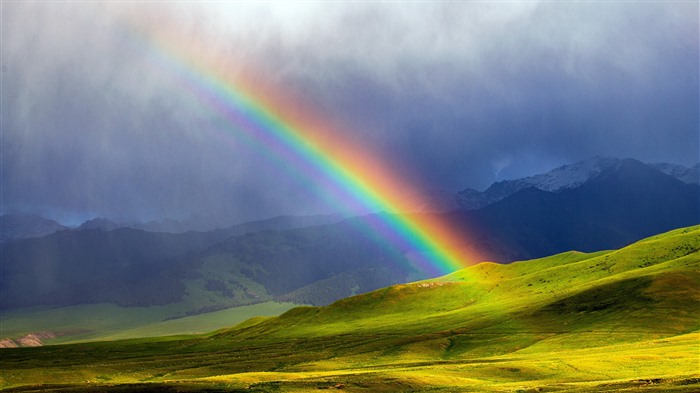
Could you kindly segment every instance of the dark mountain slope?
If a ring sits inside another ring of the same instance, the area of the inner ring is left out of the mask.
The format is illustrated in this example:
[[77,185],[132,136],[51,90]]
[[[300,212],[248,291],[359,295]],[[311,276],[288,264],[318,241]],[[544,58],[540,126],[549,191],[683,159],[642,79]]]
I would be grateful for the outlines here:
[[[618,168],[605,172],[578,188],[552,193],[531,188],[520,191],[479,211],[461,215],[462,225],[480,229],[481,237],[494,252],[494,260],[501,262],[539,257],[572,249],[587,251],[620,247],[652,234],[700,222],[700,186],[693,184],[686,184],[640,162],[628,159],[622,161]],[[499,250],[509,250],[511,254],[498,255]]]
[[272,295],[281,295],[337,274],[366,269],[380,269],[397,281],[382,283],[387,285],[405,280],[412,271],[408,262],[402,254],[385,246],[368,234],[362,224],[362,218],[352,218],[337,224],[285,231],[264,231],[231,238],[213,247],[201,256],[221,255],[228,256],[232,262],[239,262],[257,266],[261,268],[252,270],[249,276],[265,286]]
[[[589,159],[556,168],[548,172],[523,178],[501,181],[494,183],[483,192],[468,188],[457,193],[455,199],[461,208],[467,210],[476,210],[501,200],[521,190],[532,187],[545,191],[557,193],[566,190],[577,188],[593,179],[602,173],[614,170],[620,166],[623,160],[611,157],[594,157]],[[700,163],[690,168],[677,164],[655,163],[647,165],[680,181],[690,184],[700,184]]]
[[[145,306],[179,302],[185,295],[186,280],[193,286],[190,291],[230,293],[240,290],[262,300],[266,297],[252,289],[256,283],[261,284],[270,296],[280,296],[337,275],[344,275],[351,280],[335,280],[335,289],[327,282],[321,285],[327,293],[321,304],[355,293],[364,292],[406,280],[414,273],[402,254],[383,245],[364,232],[358,218],[337,224],[285,231],[263,231],[223,240],[231,231],[221,230],[206,233],[194,232],[179,234],[157,233],[125,228],[108,231],[98,230],[62,231],[42,238],[11,242],[2,247],[0,308],[13,308],[40,304],[65,305],[106,302],[129,306]],[[315,301],[319,296],[308,289],[286,297],[299,302]],[[224,304],[207,307],[212,310],[242,302],[246,304],[254,299],[223,300]]]
[[68,227],[64,226],[53,220],[34,215],[22,214],[5,214],[0,217],[0,243],[17,239],[41,237],[60,230],[68,229]]
[[[20,240],[7,243],[2,246],[0,307],[4,308],[43,304],[71,304],[105,302],[115,302],[121,304],[139,303],[137,299],[139,295],[144,295],[143,304],[151,304],[148,294],[157,294],[157,288],[163,289],[172,285],[162,285],[161,281],[174,282],[172,278],[177,271],[177,259],[204,249],[221,240],[219,236],[203,233],[167,234],[147,232],[128,228],[123,228],[110,231],[98,230],[63,230],[41,238]],[[165,297],[169,303],[178,298],[177,293],[182,291],[179,285],[168,290],[174,294]]]
[[256,232],[264,230],[285,230],[326,224],[338,222],[343,219],[343,215],[310,215],[306,216],[285,215],[264,219],[246,222],[232,225],[219,223],[224,219],[221,217],[204,217],[181,221],[169,219],[158,221],[153,221],[146,223],[136,222],[121,224],[122,226],[154,232],[177,233],[183,233],[191,231],[226,233],[225,237],[238,236],[248,233]]
[[[564,202],[578,207],[579,218],[584,219],[598,213],[598,223],[609,225],[615,222],[615,229],[623,236],[634,237],[634,240],[677,227],[691,225],[700,222],[700,187],[696,184],[687,184],[635,160],[623,160],[618,170],[603,173],[582,187],[576,193],[572,190],[562,193]],[[633,228],[632,232],[627,228]]]

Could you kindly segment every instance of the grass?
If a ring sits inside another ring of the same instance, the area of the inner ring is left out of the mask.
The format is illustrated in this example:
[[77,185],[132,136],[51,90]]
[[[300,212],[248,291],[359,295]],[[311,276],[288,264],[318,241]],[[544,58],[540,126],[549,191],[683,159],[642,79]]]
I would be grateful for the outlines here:
[[90,340],[201,333],[233,325],[256,315],[277,315],[297,305],[290,302],[273,302],[265,287],[242,274],[242,269],[261,270],[259,266],[252,264],[242,265],[225,254],[217,254],[202,258],[193,276],[184,278],[185,296],[181,301],[167,305],[144,307],[123,307],[113,304],[90,304],[62,307],[34,307],[3,311],[0,315],[0,338],[18,338],[30,333],[51,331],[58,334],[57,338],[44,340],[48,344],[54,344]]
[[211,391],[296,392],[335,389],[353,392],[410,391],[453,392],[668,392],[700,392],[700,320],[700,227],[696,226],[656,236],[621,249],[589,254],[571,252],[511,265],[479,264],[441,278],[396,286],[345,299],[325,307],[296,307],[275,318],[257,318],[217,332],[191,337],[170,337],[0,350],[1,388],[10,391],[40,391],[45,388],[69,391]]
[[110,304],[83,305],[58,308],[37,307],[8,312],[2,315],[2,337],[16,338],[32,332],[49,331],[58,333],[58,337],[44,341],[48,344],[62,344],[74,342],[123,339],[160,336],[204,333],[232,326],[255,316],[271,316],[278,315],[298,305],[292,303],[266,302],[252,305],[236,307],[213,312],[175,319],[168,319],[180,313],[179,305],[125,308]]

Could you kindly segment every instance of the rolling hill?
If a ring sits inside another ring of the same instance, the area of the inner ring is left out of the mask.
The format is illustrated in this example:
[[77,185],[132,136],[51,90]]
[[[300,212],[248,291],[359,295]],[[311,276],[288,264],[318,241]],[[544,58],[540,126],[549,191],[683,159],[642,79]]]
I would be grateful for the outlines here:
[[234,327],[202,336],[147,339],[0,350],[3,361],[2,388],[7,391],[164,391],[258,391],[312,391],[334,389],[356,392],[386,391],[481,392],[628,392],[696,392],[700,387],[697,346],[700,325],[700,225],[653,236],[617,250],[586,253],[572,251],[548,257],[505,265],[482,263],[439,278],[392,286],[341,300],[325,307],[298,307],[274,318],[254,318]]

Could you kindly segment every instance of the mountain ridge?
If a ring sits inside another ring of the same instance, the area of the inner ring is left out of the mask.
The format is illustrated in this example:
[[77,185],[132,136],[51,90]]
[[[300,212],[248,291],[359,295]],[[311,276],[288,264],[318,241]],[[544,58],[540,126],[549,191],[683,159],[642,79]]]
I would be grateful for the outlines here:
[[4,214],[0,216],[0,244],[11,240],[41,237],[48,235],[57,231],[69,229],[69,227],[63,225],[54,220],[48,219],[37,215],[29,214],[14,214]]
[[[422,251],[409,248],[386,248],[363,229],[361,216],[336,223],[279,231],[260,231],[231,236],[231,232],[222,231],[163,234],[124,228],[112,230],[61,231],[43,238],[22,240],[3,244],[2,284],[0,288],[3,309],[43,304],[60,305],[107,302],[127,306],[178,304],[188,307],[184,315],[265,301],[277,300],[322,305],[354,293],[364,292],[411,279],[430,278],[411,263],[411,254]],[[444,213],[439,218],[450,222],[453,229],[462,239],[461,246],[472,251],[476,261],[487,260],[503,263],[546,256],[572,249],[587,252],[624,246],[651,234],[700,222],[700,186],[682,182],[638,161],[621,160],[616,170],[607,171],[578,187],[555,193],[529,187],[477,211]]]
[[521,190],[493,204],[476,211],[464,214],[462,221],[485,232],[481,239],[488,244],[490,239],[504,239],[506,243],[500,246],[511,252],[510,260],[544,256],[570,249],[588,252],[600,249],[617,248],[651,235],[678,227],[694,225],[700,222],[700,185],[686,184],[633,159],[626,159],[619,163],[616,170],[605,171],[579,187],[555,192],[548,192],[532,187]]
[[[545,173],[537,174],[521,178],[494,182],[484,191],[466,188],[456,193],[438,189],[428,190],[407,196],[400,202],[399,211],[406,213],[446,213],[458,210],[477,210],[502,199],[522,189],[533,187],[546,191],[557,192],[578,187],[604,171],[614,170],[624,159],[611,157],[595,156],[595,157],[555,168]],[[232,235],[262,230],[280,230],[338,222],[350,216],[342,214],[321,214],[305,216],[284,215],[235,224],[223,223],[220,216],[208,223],[206,216],[196,216],[185,220],[165,219],[158,221],[141,222],[133,221],[122,222],[103,217],[96,217],[82,223],[77,229],[97,229],[110,230],[124,227],[154,232],[171,233],[229,231]],[[700,184],[700,162],[690,167],[677,164],[660,162],[645,164],[655,169],[688,184]],[[2,228],[2,241],[25,237],[13,235],[16,225],[12,223],[12,214],[4,214],[8,219]],[[14,216],[32,217],[53,222],[58,225],[53,231],[71,228],[53,220],[30,214],[14,214]],[[44,231],[33,237],[44,236],[52,231]]]
[[[494,183],[484,191],[467,188],[457,193],[457,203],[463,210],[477,210],[496,202],[520,190],[531,187],[550,192],[558,192],[579,187],[603,173],[616,170],[621,163],[630,159],[624,159],[597,156],[589,159],[561,166],[545,173],[512,180],[506,180]],[[657,163],[647,165],[663,173],[689,184],[700,184],[700,162],[690,169],[678,164]]]

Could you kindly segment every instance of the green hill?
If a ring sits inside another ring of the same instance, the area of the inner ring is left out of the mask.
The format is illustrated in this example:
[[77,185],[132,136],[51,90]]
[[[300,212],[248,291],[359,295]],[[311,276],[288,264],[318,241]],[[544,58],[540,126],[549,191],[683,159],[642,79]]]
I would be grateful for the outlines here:
[[394,286],[341,300],[326,307],[297,307],[275,318],[256,318],[229,329],[202,336],[158,338],[0,350],[2,387],[9,391],[172,391],[316,391],[329,388],[354,392],[399,391],[470,392],[591,392],[663,391],[692,392],[700,391],[700,268],[700,225],[648,238],[621,249],[588,254],[573,252],[507,265],[484,263],[435,279]]

